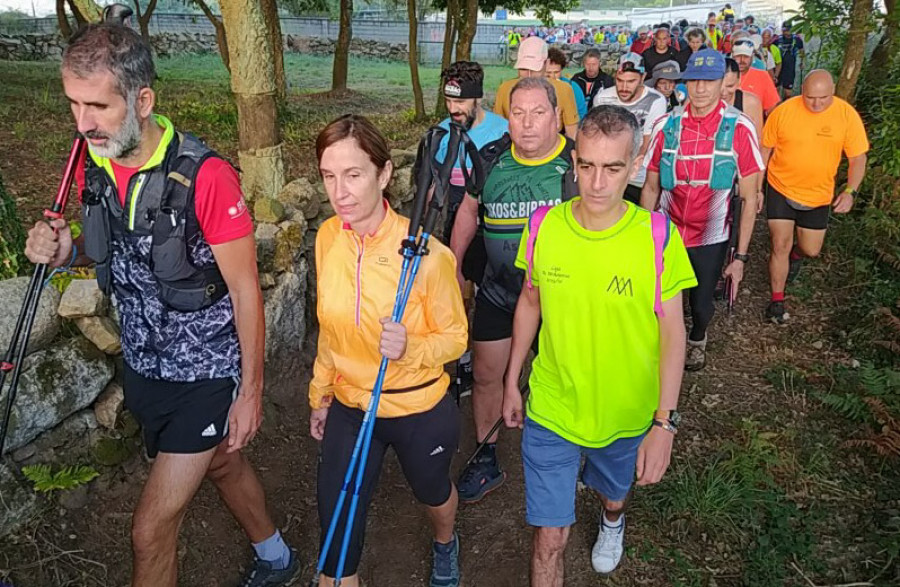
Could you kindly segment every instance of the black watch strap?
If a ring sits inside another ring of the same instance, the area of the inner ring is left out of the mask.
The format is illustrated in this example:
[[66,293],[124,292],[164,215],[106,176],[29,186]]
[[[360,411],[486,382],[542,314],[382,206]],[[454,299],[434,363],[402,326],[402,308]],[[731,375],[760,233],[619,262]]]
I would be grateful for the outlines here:
[[734,259],[737,260],[744,262],[745,264],[749,262],[750,261],[750,257],[749,253],[745,254],[737,253],[734,254]]

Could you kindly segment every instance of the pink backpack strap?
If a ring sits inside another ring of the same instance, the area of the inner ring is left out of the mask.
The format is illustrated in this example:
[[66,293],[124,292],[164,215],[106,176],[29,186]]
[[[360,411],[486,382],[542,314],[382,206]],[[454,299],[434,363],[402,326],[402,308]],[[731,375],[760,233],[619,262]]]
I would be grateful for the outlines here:
[[664,268],[664,251],[668,241],[670,225],[667,217],[661,212],[651,212],[651,225],[654,250],[655,269],[656,275],[654,305],[654,311],[659,319],[665,315],[662,307],[661,292],[661,281]]
[[526,284],[529,289],[533,289],[532,277],[534,256],[534,248],[539,228],[544,219],[551,208],[550,206],[540,206],[531,215],[528,222],[528,228],[529,232],[526,244],[526,255],[527,269]]

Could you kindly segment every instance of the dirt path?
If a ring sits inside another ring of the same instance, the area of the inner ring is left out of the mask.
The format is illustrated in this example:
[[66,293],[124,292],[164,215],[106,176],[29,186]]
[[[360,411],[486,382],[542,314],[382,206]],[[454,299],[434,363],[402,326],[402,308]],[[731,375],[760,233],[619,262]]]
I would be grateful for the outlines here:
[[[809,454],[800,439],[811,410],[807,395],[788,384],[776,386],[770,382],[773,365],[850,361],[834,344],[835,334],[826,330],[833,296],[820,290],[792,307],[795,318],[789,327],[763,325],[760,318],[767,294],[763,244],[765,233],[760,221],[752,251],[754,255],[735,315],[728,317],[720,310],[712,326],[707,369],[685,377],[681,406],[686,421],[675,445],[674,462],[666,483],[656,491],[638,490],[630,508],[626,563],[609,579],[599,579],[590,568],[589,557],[599,506],[596,497],[585,490],[579,494],[577,523],[567,553],[567,585],[805,585],[800,570],[752,579],[742,573],[760,546],[753,541],[729,540],[729,532],[685,514],[667,518],[663,503],[688,497],[707,466],[731,446],[747,441],[747,419],[764,432],[779,456],[774,476],[795,503],[824,505],[824,516],[833,506],[843,515],[831,531],[817,532],[812,558],[823,561],[817,571],[826,577],[862,580],[860,574],[876,551],[861,542],[867,517],[877,515],[866,507],[872,491],[843,481],[860,463],[815,475],[805,472]],[[131,513],[149,466],[138,457],[95,483],[87,506],[74,512],[51,512],[30,533],[0,547],[0,569],[10,569],[16,587],[44,587],[52,585],[126,585],[130,570],[128,531]],[[275,519],[292,545],[299,548],[306,567],[304,586],[315,563],[317,528],[314,485],[317,446],[307,433],[306,371],[286,377],[269,391],[265,426],[248,453],[262,478]],[[519,587],[527,585],[531,533],[524,523],[523,481],[518,447],[519,431],[504,431],[499,452],[509,476],[505,485],[481,503],[460,509],[463,583],[466,587]],[[368,586],[387,587],[425,585],[430,568],[429,529],[421,508],[416,505],[394,458],[389,457],[370,512],[362,575]],[[208,484],[199,493],[185,521],[180,547],[181,585],[193,587],[234,586],[251,556],[250,548]],[[463,445],[455,467],[459,469],[474,446],[469,401],[463,399]],[[716,515],[722,491],[714,486],[701,496],[700,515]],[[826,258],[819,270],[838,262]],[[887,569],[884,579],[897,569]]]

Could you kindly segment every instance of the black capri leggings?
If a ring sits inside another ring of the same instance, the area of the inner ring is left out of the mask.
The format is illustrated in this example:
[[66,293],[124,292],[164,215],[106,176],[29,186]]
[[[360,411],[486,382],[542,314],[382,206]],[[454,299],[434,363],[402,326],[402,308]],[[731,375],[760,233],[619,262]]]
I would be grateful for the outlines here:
[[[375,491],[387,448],[393,446],[405,476],[417,500],[428,506],[435,507],[446,503],[454,489],[450,477],[450,465],[458,445],[460,429],[460,416],[458,408],[448,394],[439,403],[427,412],[396,418],[378,418],[375,425],[358,505],[355,515],[343,576],[347,577],[356,574],[364,544],[367,509]],[[320,448],[317,478],[317,496],[320,525],[320,550],[323,545],[364,414],[361,410],[348,407],[335,400],[329,409],[324,436]],[[323,570],[328,577],[335,577],[353,485],[352,481]]]
[[721,275],[729,243],[726,241],[721,243],[688,248],[687,252],[698,282],[697,286],[691,289],[689,293],[689,301],[692,319],[692,326],[689,336],[689,340],[697,342],[701,341],[705,338],[707,328],[714,314],[714,298],[716,286]]

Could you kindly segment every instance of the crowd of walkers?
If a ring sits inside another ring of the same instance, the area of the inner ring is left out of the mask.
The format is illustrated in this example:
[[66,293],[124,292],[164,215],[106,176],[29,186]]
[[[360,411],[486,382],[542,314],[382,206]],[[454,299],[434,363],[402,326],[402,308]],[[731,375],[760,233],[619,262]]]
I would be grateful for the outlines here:
[[[349,538],[322,553],[318,584],[358,586],[368,512],[388,448],[393,448],[415,499],[422,504],[433,531],[431,587],[458,587],[466,539],[455,531],[458,506],[496,508],[490,501],[474,506],[504,482],[506,474],[498,458],[499,423],[520,429],[526,523],[534,528],[530,572],[532,587],[561,587],[579,480],[602,497],[590,562],[596,573],[612,574],[624,556],[625,508],[633,488],[659,482],[667,470],[682,417],[677,410],[684,371],[704,368],[717,294],[733,304],[744,276],[758,212],[767,211],[771,297],[764,318],[780,324],[788,320],[784,288],[822,247],[830,214],[850,211],[865,172],[868,143],[859,115],[835,94],[830,74],[817,70],[804,75],[800,96],[789,98],[803,43],[787,29],[767,46],[750,27],[723,11],[702,28],[639,30],[613,72],[601,71],[599,52],[586,50],[579,72],[566,76],[567,59],[538,34],[518,39],[517,77],[501,84],[490,111],[485,110],[484,72],[477,62],[457,61],[442,73],[441,87],[449,114],[442,129],[463,128],[478,150],[461,159],[449,150],[449,132],[434,151],[441,162],[454,157],[442,238],[423,259],[402,320],[392,314],[403,259],[396,253],[410,222],[387,205],[393,165],[385,136],[364,116],[348,113],[320,130],[315,146],[319,174],[336,215],[318,229],[315,248],[319,332],[312,380],[308,387],[311,435],[320,442],[316,494],[322,549],[330,531]],[[152,467],[132,520],[133,586],[176,586],[178,532],[188,506],[204,478],[211,479],[257,554],[242,584],[251,587],[290,585],[297,581],[303,566],[268,514],[264,489],[242,451],[261,425],[265,332],[252,223],[235,170],[207,146],[156,112],[152,51],[135,31],[117,24],[86,25],[73,36],[62,57],[62,82],[78,129],[90,143],[78,179],[85,229],[76,239],[63,219],[33,226],[25,248],[29,259],[54,266],[96,264],[99,285],[114,296],[121,319],[126,404],[141,424]],[[474,433],[480,448],[458,477],[450,475],[462,428],[457,402],[448,395],[448,368],[472,345]],[[383,358],[388,360],[354,516],[335,516]],[[850,161],[847,181],[836,188],[836,174],[843,155]],[[519,386],[531,358],[526,395]]]

